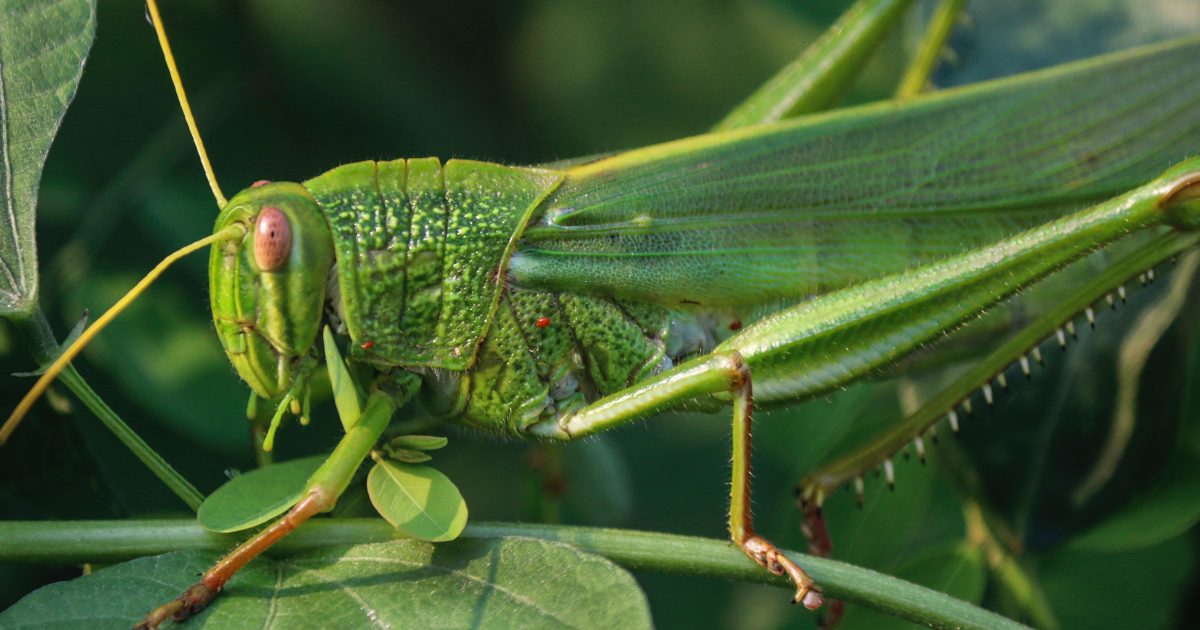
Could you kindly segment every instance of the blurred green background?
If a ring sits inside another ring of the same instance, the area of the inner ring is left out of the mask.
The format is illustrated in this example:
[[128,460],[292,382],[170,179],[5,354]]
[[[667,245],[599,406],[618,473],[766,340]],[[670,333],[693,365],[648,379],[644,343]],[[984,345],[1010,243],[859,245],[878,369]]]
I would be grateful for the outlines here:
[[[228,195],[258,179],[303,180],[344,162],[428,155],[533,164],[648,144],[701,132],[820,33],[850,3],[828,0],[426,2],[283,0],[167,2],[163,15],[220,181]],[[825,506],[837,557],[934,586],[1025,621],[1045,621],[1047,606],[1062,627],[1158,627],[1200,625],[1197,543],[1200,431],[1190,394],[1199,381],[1195,299],[1157,343],[1140,375],[1134,427],[1117,466],[1096,492],[1075,499],[1111,432],[1120,350],[1145,307],[1159,301],[1171,277],[1164,268],[1155,287],[1131,290],[1129,307],[1100,314],[1098,331],[1082,330],[1066,355],[1044,343],[1049,367],[1014,385],[993,410],[975,414],[956,441],[944,430],[927,467],[897,459],[897,489],[868,476],[865,506],[856,510],[853,492],[837,493]],[[38,231],[43,305],[61,335],[89,308],[96,315],[167,252],[210,231],[216,212],[177,108],[151,29],[137,0],[101,0],[97,40],[75,101],[51,153],[41,191]],[[551,453],[544,448],[446,429],[453,441],[435,460],[462,488],[475,520],[558,520],[724,538],[728,488],[728,416],[669,416]],[[185,261],[93,345],[79,368],[115,409],[205,493],[254,463],[244,409],[247,393],[222,354],[208,318],[205,257]],[[185,509],[63,389],[43,402],[0,455],[0,519],[73,519],[182,515]],[[940,86],[980,80],[1200,30],[1200,10],[1193,1],[975,1],[953,41],[954,56],[936,77]],[[787,547],[803,549],[792,491],[797,479],[901,415],[896,381],[885,379],[756,418],[756,508],[761,532]],[[659,627],[809,627],[815,618],[787,605],[783,590],[698,578],[639,574]],[[886,98],[920,27],[915,21],[888,41],[847,101]],[[340,430],[330,406],[307,428],[286,424],[277,442],[280,459],[329,449]],[[0,566],[0,609],[41,583],[77,576],[77,567]],[[0,323],[0,370],[7,373],[34,369],[19,337]],[[963,506],[979,506],[1002,544],[990,548],[968,534]],[[567,490],[558,498],[543,494],[547,462],[561,462]],[[851,609],[846,627],[895,626],[896,621]],[[0,378],[0,399],[14,404],[30,381]],[[907,379],[905,386],[925,393],[942,375]],[[1082,535],[1106,523],[1117,532],[1097,542]],[[1017,559],[1007,566],[986,551],[1003,547]],[[1174,525],[1156,536],[1130,536],[1162,523]],[[350,497],[346,514],[366,505]],[[977,357],[987,346],[959,348]]]

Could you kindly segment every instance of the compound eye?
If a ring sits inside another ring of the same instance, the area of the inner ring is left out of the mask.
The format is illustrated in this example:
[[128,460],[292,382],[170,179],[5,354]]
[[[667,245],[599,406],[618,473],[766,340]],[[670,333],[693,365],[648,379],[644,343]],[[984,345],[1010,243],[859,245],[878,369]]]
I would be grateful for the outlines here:
[[274,271],[283,266],[289,256],[291,241],[291,231],[286,215],[276,207],[266,207],[260,213],[256,222],[254,240],[254,252],[255,260],[260,270],[265,272]]

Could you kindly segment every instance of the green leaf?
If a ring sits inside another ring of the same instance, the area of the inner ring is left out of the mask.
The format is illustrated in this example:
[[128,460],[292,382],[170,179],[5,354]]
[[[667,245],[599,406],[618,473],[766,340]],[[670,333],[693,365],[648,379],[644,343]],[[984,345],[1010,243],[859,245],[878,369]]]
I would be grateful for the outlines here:
[[424,452],[408,449],[398,449],[389,447],[385,449],[388,458],[399,462],[410,463],[421,463],[431,461],[433,457]]
[[457,538],[465,526],[468,514],[467,507],[458,489],[445,475],[433,468],[417,464],[403,464],[384,460],[376,463],[369,474],[367,484],[372,502],[381,515],[404,534],[416,538],[433,542],[449,541]]
[[402,435],[391,439],[383,449],[390,459],[406,463],[421,463],[429,461],[433,458],[425,452],[444,448],[448,443],[448,439],[441,436],[415,435]]
[[91,0],[0,0],[0,166],[0,315],[28,315],[36,308],[38,279],[35,234],[35,212],[39,181],[51,142],[74,95],[82,72],[83,61],[95,35],[95,5]]
[[[551,628],[574,627],[648,628],[652,626],[646,599],[630,575],[606,560],[561,543],[517,538],[466,539],[440,545],[408,540],[325,549],[299,555],[255,561],[237,574],[213,604],[182,628],[399,628]],[[138,559],[101,570],[85,577],[40,588],[0,615],[0,628],[56,627],[129,628],[154,607],[177,596],[216,558],[215,554],[191,551]]]
[[448,444],[448,438],[440,436],[414,435],[402,435],[391,439],[388,443],[388,446],[399,449],[408,449],[424,451],[438,450],[444,447]]
[[1160,480],[1133,506],[1117,513],[1072,541],[1068,547],[1082,551],[1129,551],[1151,547],[1184,533],[1200,521],[1200,458],[1181,451],[1162,474]]
[[1069,546],[1039,562],[1039,581],[1054,609],[1061,628],[1153,628],[1190,627],[1181,614],[1193,600],[1197,545],[1188,537],[1177,537],[1162,544],[1147,548],[1114,553],[1076,550]]
[[289,509],[300,499],[308,479],[326,459],[323,454],[268,466],[235,477],[212,493],[201,506],[197,515],[200,525],[212,531],[226,533],[250,528],[268,521]]
[[325,326],[323,333],[324,347],[327,369],[336,407],[345,431],[349,432],[361,415],[364,398],[358,386],[355,382],[339,352],[333,335],[329,327]]

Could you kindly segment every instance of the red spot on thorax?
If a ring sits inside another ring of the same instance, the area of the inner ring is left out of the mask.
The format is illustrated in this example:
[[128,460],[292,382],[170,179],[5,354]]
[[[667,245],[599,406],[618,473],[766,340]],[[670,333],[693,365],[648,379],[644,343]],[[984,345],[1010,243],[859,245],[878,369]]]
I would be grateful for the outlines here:
[[545,316],[541,316],[536,320],[535,325],[539,328],[545,328],[549,326],[552,322],[550,318]]
[[367,350],[375,346],[376,342],[374,341],[365,341],[367,342],[363,342],[360,346],[363,350]]
[[257,188],[271,183],[270,180],[264,180],[258,180],[251,184],[250,188]]
[[740,320],[732,320],[728,326],[731,331],[737,331],[741,329],[743,325]]

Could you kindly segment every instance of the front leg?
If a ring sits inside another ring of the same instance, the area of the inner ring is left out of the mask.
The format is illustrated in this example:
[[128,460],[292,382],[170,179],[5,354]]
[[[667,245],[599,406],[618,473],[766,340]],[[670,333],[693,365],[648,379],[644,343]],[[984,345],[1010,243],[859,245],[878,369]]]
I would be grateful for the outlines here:
[[797,589],[793,601],[815,610],[823,604],[823,597],[814,587],[814,582],[798,565],[778,551],[775,546],[755,533],[752,522],[750,482],[752,394],[751,372],[741,354],[735,350],[710,354],[593,403],[555,425],[536,425],[533,432],[559,439],[572,439],[617,426],[672,406],[679,401],[719,393],[730,393],[733,405],[733,464],[729,528],[731,540],[759,565],[776,575],[789,577]]
[[167,620],[182,621],[200,612],[216,597],[224,586],[241,568],[312,517],[333,508],[338,498],[350,483],[355,473],[389,423],[397,404],[391,395],[375,390],[371,396],[358,422],[340,441],[332,454],[311,477],[301,500],[274,523],[238,546],[202,575],[200,580],[177,598],[152,611],[136,628],[154,629]]

